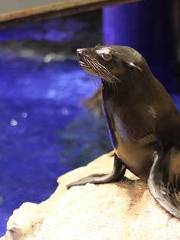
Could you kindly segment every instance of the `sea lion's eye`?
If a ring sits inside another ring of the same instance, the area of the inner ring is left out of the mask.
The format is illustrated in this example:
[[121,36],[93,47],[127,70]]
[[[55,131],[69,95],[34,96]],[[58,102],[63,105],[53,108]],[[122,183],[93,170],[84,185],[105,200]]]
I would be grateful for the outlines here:
[[103,60],[108,61],[112,60],[112,54],[108,53],[101,53],[101,58],[102,56]]

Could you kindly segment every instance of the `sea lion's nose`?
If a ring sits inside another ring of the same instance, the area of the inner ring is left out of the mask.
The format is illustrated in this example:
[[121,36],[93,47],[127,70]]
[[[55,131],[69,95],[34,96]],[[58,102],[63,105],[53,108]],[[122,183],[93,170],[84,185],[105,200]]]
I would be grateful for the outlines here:
[[80,58],[80,56],[88,51],[86,48],[79,48],[81,49],[77,49],[77,54]]

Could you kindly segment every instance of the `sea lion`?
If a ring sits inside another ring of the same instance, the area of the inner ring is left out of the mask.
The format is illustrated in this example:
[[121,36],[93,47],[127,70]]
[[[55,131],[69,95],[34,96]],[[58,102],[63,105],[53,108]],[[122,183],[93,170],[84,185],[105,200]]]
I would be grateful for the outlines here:
[[102,94],[104,110],[107,120],[114,150],[114,166],[111,174],[97,174],[89,176],[72,183],[67,186],[68,188],[77,185],[82,185],[88,183],[107,183],[117,181],[122,179],[127,168],[141,179],[147,181],[151,193],[161,206],[174,216],[180,218],[180,114],[177,110],[170,96],[160,82],[153,75],[146,61],[139,52],[129,47],[123,46],[103,46],[99,45],[93,48],[78,49],[77,53],[81,67],[88,72],[101,78],[102,86]]

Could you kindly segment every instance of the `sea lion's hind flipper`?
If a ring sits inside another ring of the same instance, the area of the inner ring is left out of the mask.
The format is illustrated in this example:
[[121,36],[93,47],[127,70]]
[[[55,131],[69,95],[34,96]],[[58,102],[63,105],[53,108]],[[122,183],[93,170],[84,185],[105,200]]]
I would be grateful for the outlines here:
[[155,153],[154,158],[154,162],[149,175],[148,184],[150,192],[160,205],[168,212],[174,216],[178,218],[180,218],[180,148],[179,146],[175,146],[166,152],[167,153],[161,154]]
[[73,186],[85,185],[87,183],[101,184],[106,183],[114,182],[118,181],[122,179],[124,175],[126,167],[125,166],[119,158],[115,155],[114,156],[114,162],[113,169],[112,173],[108,174],[93,174],[89,176],[88,176],[76,181],[69,184],[67,186],[68,189]]

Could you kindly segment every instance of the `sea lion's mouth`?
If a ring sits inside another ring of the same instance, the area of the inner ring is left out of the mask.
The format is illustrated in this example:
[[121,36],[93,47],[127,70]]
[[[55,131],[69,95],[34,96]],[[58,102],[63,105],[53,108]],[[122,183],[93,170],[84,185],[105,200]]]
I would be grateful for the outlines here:
[[[77,55],[79,63],[81,67],[89,67],[87,66],[91,64],[89,64],[90,62],[89,61],[90,61],[90,57],[86,56],[83,52],[83,49],[77,49]],[[89,60],[87,59],[89,58]]]
[[96,74],[97,76],[97,71],[98,70],[94,69],[94,65],[92,59],[89,57],[85,55],[80,55],[79,57],[78,55],[79,61],[79,63],[81,67],[92,74]]

